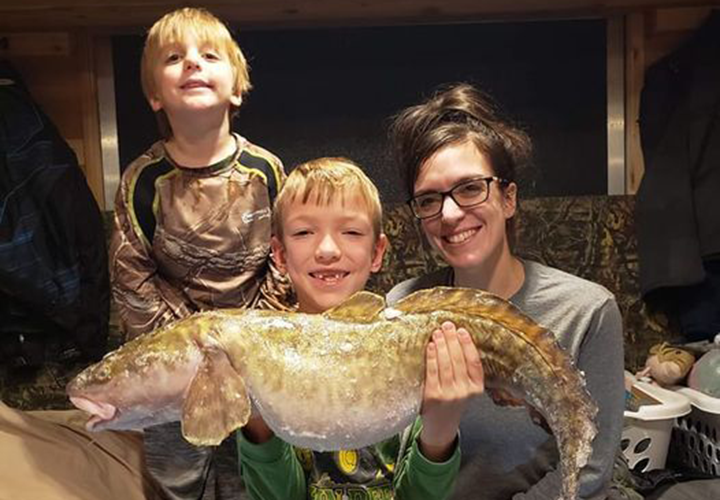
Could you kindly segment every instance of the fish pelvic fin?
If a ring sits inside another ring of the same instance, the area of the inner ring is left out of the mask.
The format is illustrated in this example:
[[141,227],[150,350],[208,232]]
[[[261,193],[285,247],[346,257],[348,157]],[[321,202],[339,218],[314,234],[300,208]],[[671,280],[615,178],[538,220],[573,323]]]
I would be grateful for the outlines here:
[[380,295],[365,291],[361,291],[356,293],[340,304],[323,313],[326,318],[339,321],[347,321],[369,323],[377,319],[378,315],[385,307],[385,301]]
[[226,353],[217,346],[204,346],[202,349],[204,357],[187,391],[182,412],[182,433],[187,441],[198,446],[218,445],[234,430],[247,424],[251,411],[251,404],[243,379],[233,367]]

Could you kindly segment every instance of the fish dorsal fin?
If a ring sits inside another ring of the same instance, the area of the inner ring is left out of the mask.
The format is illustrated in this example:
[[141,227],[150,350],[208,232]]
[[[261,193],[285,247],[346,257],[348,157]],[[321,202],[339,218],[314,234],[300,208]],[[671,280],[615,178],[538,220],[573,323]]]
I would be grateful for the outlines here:
[[326,318],[341,321],[349,321],[365,323],[369,323],[377,319],[378,313],[385,308],[385,301],[380,295],[365,291],[361,291],[354,294],[336,307],[330,309],[323,314]]
[[393,307],[406,314],[419,313],[427,313],[444,310],[448,312],[488,318],[518,332],[522,332],[529,338],[553,337],[549,332],[523,313],[518,308],[508,301],[491,293],[477,289],[439,286],[434,288],[419,290],[398,301]]

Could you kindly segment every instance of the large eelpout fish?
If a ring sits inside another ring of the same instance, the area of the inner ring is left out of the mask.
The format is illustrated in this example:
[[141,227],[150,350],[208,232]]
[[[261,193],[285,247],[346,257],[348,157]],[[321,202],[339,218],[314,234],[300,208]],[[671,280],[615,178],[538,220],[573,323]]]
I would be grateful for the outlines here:
[[507,301],[478,290],[440,287],[413,293],[389,309],[380,296],[362,291],[337,307],[318,315],[239,309],[198,314],[131,341],[79,374],[67,387],[73,404],[91,414],[88,429],[137,429],[172,420],[181,420],[185,439],[197,445],[214,445],[247,422],[253,403],[278,436],[291,444],[316,450],[359,448],[388,438],[412,423],[420,409],[425,369],[425,350],[432,331],[446,319],[468,330],[481,352],[487,389],[506,392],[542,413],[557,442],[563,475],[563,497],[576,499],[579,471],[587,462],[596,430],[594,419],[597,409],[586,390],[582,376],[549,331],[535,323]]

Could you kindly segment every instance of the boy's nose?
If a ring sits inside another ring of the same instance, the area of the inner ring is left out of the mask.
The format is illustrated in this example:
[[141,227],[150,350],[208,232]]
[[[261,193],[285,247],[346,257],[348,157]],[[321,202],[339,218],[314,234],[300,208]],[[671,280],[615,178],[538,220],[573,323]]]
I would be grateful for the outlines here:
[[195,51],[188,51],[185,56],[184,64],[186,69],[191,69],[199,67],[201,59],[200,54]]
[[316,251],[316,256],[319,260],[324,261],[333,260],[339,257],[341,253],[340,249],[337,243],[334,238],[330,235],[325,235],[322,239],[319,244]]

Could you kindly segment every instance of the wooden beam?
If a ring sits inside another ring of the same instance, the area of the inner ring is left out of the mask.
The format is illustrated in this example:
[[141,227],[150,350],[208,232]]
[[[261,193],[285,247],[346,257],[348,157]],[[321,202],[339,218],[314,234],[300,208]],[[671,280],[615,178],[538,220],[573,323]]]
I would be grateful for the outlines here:
[[641,146],[639,120],[640,98],[644,80],[644,71],[645,15],[641,13],[633,13],[626,17],[625,83],[626,101],[626,191],[628,195],[637,193],[644,171],[644,160]]
[[[327,2],[313,0],[197,0],[192,4],[205,7],[227,22],[243,27],[314,26],[329,26],[365,24],[456,22],[529,17],[550,17],[588,15],[601,16],[662,7],[691,6],[707,6],[713,0],[515,0],[511,2],[503,0],[342,0]],[[148,27],[163,14],[178,7],[178,3],[167,0],[32,0],[0,0],[0,28],[17,29],[88,27]]]
[[649,36],[653,36],[659,33],[692,31],[702,24],[712,10],[708,7],[687,7],[685,8],[675,8],[671,9],[667,8],[653,10],[650,16],[651,18],[648,24],[650,27],[649,32]]
[[75,33],[79,68],[78,79],[82,119],[84,154],[84,170],[87,182],[100,207],[105,207],[105,200],[101,144],[95,66],[95,62],[92,37],[87,30],[79,30]]

